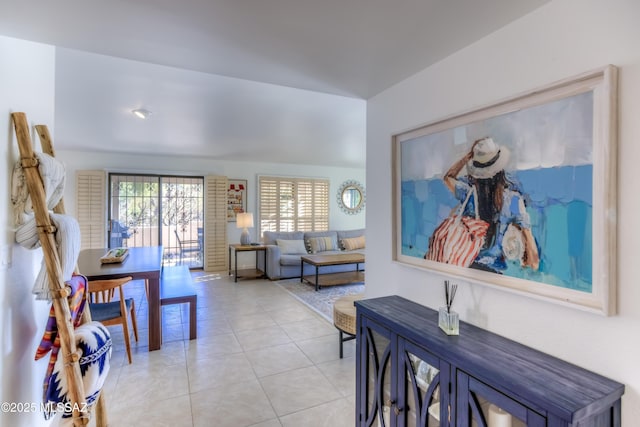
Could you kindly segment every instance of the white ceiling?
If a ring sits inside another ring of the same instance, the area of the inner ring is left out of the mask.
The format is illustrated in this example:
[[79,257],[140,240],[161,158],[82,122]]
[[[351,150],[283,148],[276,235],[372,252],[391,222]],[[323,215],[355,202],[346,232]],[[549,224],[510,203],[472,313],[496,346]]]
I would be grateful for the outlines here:
[[[251,160],[364,167],[366,101],[372,96],[550,1],[546,0],[109,0],[59,0],[51,2],[20,0],[0,13],[0,34],[60,46],[56,59],[56,146],[60,148],[133,152],[181,153],[230,160]],[[135,121],[129,111],[139,106],[155,112],[147,121]]]

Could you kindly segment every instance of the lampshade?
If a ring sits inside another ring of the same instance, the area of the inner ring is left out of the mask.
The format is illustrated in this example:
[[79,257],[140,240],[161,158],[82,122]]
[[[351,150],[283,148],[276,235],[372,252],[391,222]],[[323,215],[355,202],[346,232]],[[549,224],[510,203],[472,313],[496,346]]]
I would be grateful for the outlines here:
[[242,232],[240,241],[242,245],[248,245],[252,242],[247,228],[253,227],[253,217],[252,213],[240,213],[236,215],[237,228],[243,228],[243,232]]
[[254,226],[253,219],[253,214],[251,213],[239,213],[236,218],[237,224],[237,228],[250,228]]

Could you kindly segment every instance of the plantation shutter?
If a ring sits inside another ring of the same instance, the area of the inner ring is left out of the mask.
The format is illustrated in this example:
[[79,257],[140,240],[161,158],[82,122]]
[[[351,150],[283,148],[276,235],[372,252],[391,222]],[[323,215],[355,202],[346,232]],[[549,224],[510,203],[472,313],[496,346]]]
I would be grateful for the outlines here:
[[275,178],[263,177],[259,177],[259,184],[258,194],[259,204],[259,217],[258,222],[260,237],[264,231],[278,231],[278,225],[278,183]]
[[106,171],[82,170],[76,172],[76,217],[79,223],[81,235],[81,249],[100,248],[104,248],[107,242],[106,235],[107,226],[106,221]]
[[259,181],[259,218],[260,236],[265,231],[323,231],[329,229],[329,180],[325,179],[276,177],[260,176]]
[[227,193],[228,181],[227,177],[221,176],[207,176],[205,179],[205,216],[204,239],[205,244],[204,257],[204,271],[229,271],[227,251],[228,249],[227,230]]
[[323,231],[329,229],[329,180],[325,179],[296,179],[296,230],[301,231]]

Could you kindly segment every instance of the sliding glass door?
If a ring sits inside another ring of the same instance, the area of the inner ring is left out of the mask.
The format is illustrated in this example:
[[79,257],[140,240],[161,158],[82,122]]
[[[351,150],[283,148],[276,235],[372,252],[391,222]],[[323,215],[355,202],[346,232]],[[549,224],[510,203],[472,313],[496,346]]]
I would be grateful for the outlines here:
[[109,177],[109,247],[164,246],[164,264],[185,264],[192,268],[199,268],[203,267],[204,177],[192,177],[128,174],[111,173]]

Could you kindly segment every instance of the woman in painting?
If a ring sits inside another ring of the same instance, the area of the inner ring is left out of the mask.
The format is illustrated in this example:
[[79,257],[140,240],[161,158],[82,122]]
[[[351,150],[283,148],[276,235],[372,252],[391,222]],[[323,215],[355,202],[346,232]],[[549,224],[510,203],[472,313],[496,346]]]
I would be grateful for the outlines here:
[[[468,153],[451,166],[444,176],[444,183],[461,203],[474,186],[476,191],[470,199],[465,209],[464,215],[475,216],[475,204],[477,203],[479,217],[489,224],[483,247],[470,267],[497,273],[507,268],[506,259],[520,259],[521,267],[528,267],[537,271],[539,266],[539,255],[535,240],[531,232],[531,226],[523,196],[513,183],[509,181],[504,169],[508,161],[509,152],[505,147],[500,147],[490,138],[486,137],[475,141]],[[465,165],[467,172],[466,176],[458,176]]]

